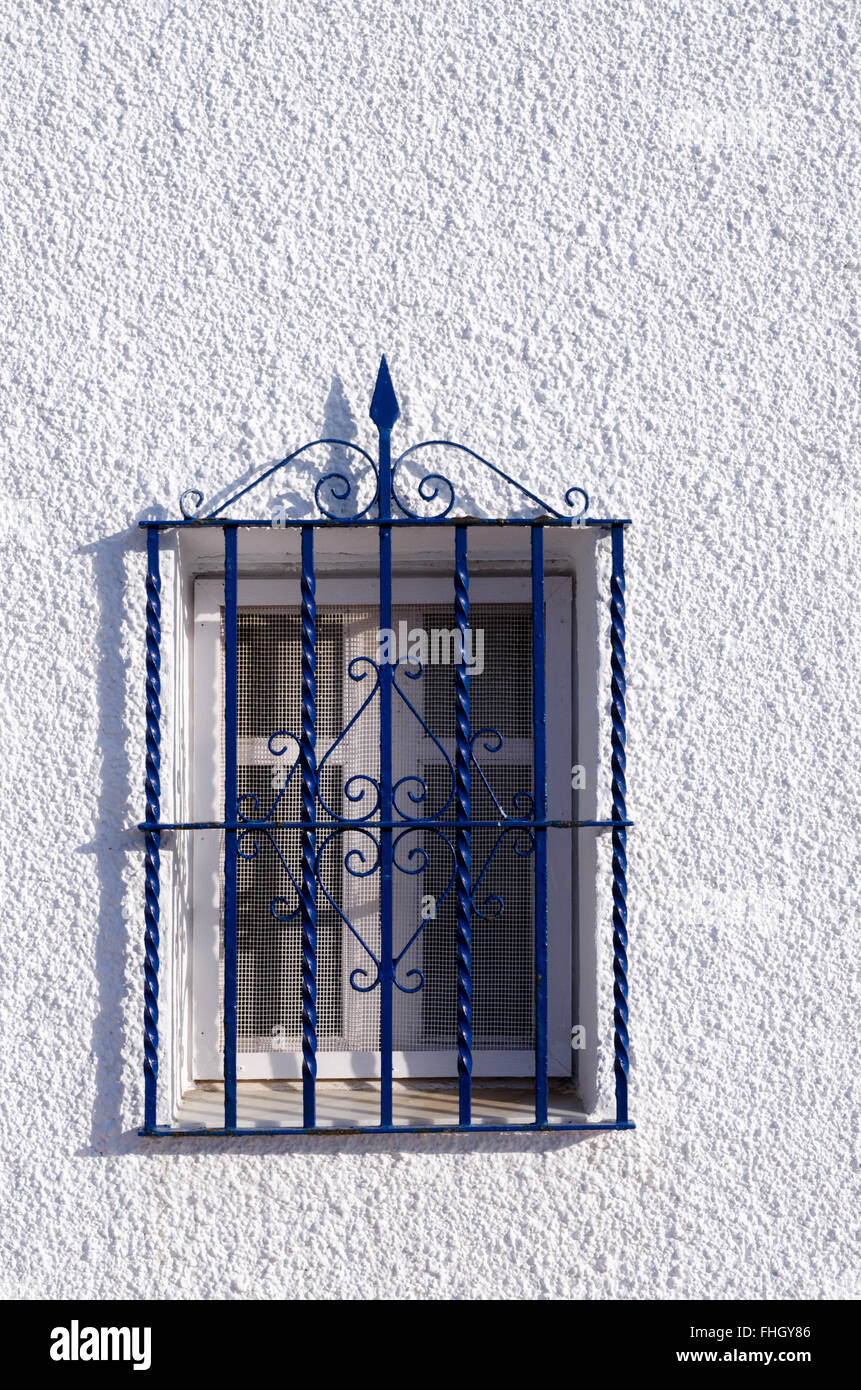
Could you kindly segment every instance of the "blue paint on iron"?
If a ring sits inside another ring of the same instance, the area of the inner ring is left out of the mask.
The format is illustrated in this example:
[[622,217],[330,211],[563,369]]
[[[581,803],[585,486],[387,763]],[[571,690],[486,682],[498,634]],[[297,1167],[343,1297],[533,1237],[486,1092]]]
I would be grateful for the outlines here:
[[628,1034],[627,919],[626,796],[625,612],[624,531],[621,526],[613,526],[612,536],[611,603],[611,761],[613,817],[618,823],[612,832],[614,990],[614,1039],[617,1118],[619,1122],[628,1121],[629,1038]]
[[[505,828],[505,833],[525,829],[531,830],[536,827],[567,829],[589,827],[611,829],[615,826],[631,828],[635,823],[630,820],[575,820],[548,819],[538,822],[503,815],[499,820],[470,820],[469,825],[473,828]],[[136,827],[143,832],[151,830],[164,832],[181,830],[232,829],[243,831],[259,829],[268,830],[273,822],[269,820],[243,820],[233,822],[216,821],[182,822],[141,821]],[[359,821],[334,818],[323,823],[328,830],[337,827],[344,829],[360,826],[367,829],[405,829],[411,822],[401,819],[383,823],[378,820]],[[317,821],[301,821],[279,820],[277,824],[280,830],[294,829],[299,830],[319,828],[321,823]],[[420,821],[422,827],[429,825],[430,821]]]
[[[535,1096],[536,1124],[540,1126],[548,1122],[548,902],[546,829],[537,826],[535,833]],[[534,803],[536,820],[543,821],[547,813],[546,695],[545,672],[545,593],[543,528],[535,527],[531,533],[533,683],[534,773]]]
[[[567,490],[565,504],[580,509],[568,518],[483,456],[453,440],[431,440],[409,447],[392,462],[391,431],[401,414],[387,364],[382,357],[369,412],[379,434],[377,460],[353,441],[323,439],[301,446],[204,515],[200,489],[186,490],[180,501],[182,520],[140,523],[147,526],[147,668],[146,817],[145,994],[145,1135],[201,1134],[157,1125],[159,913],[159,841],[163,830],[214,829],[225,833],[224,1013],[224,1128],[206,1135],[628,1130],[634,1127],[628,1118],[627,912],[625,738],[624,518],[587,518],[588,498],[580,487]],[[468,527],[511,524],[531,528],[534,790],[496,796],[491,759],[504,745],[496,728],[471,729],[470,674],[463,659],[455,669],[455,764],[397,678],[416,680],[423,674],[418,663],[378,663],[364,656],[351,660],[347,675],[360,686],[361,703],[319,764],[316,760],[316,704],[317,616],[313,537],[316,527],[376,525],[379,535],[380,628],[392,628],[392,532],[397,526],[444,525],[455,527],[454,610],[460,633],[469,626]],[[321,444],[340,445],[365,469],[371,498],[359,508],[359,486],[346,472],[328,471],[314,485],[317,515],[277,523],[301,529],[301,731],[274,730],[268,748],[289,769],[273,803],[263,815],[257,795],[238,796],[238,526],[272,526],[274,519],[236,519],[222,514],[284,466]],[[548,980],[547,831],[590,827],[613,831],[614,1042],[617,1120],[555,1125],[548,1124]],[[613,814],[609,820],[563,821],[547,817],[544,526],[606,527],[612,534],[611,620],[612,770]],[[222,822],[160,822],[160,530],[187,526],[222,526],[225,548],[225,808]],[[255,859],[262,836],[276,852],[299,905],[277,896],[269,907],[278,922],[302,918],[302,1128],[245,1129],[237,1126],[237,858]],[[484,1125],[472,1122],[472,919],[498,917],[505,906],[499,895],[481,895],[493,859],[505,841],[535,862],[535,1123]],[[424,988],[424,974],[409,959],[425,924],[421,919],[396,956],[394,952],[393,874],[421,874],[429,864],[425,836],[443,847],[450,861],[450,875],[436,907],[452,892],[456,898],[458,1125],[393,1125],[393,990],[412,994]],[[353,968],[349,985],[362,994],[380,990],[381,1123],[372,1129],[321,1129],[317,1123],[317,892],[321,892],[366,953],[366,965]],[[493,519],[456,517],[457,493],[449,477],[430,471],[411,484],[419,502],[409,503],[402,493],[407,461],[428,447],[453,450],[478,462],[540,509],[540,514]],[[443,807],[423,815],[428,786],[415,774],[393,783],[392,728],[395,693],[435,745],[451,778],[451,792]],[[354,773],[343,787],[344,803],[357,814],[336,814],[321,795],[320,771],[375,701],[379,703],[380,778]],[[339,874],[379,875],[381,939],[377,956],[326,886],[327,863]],[[272,832],[276,810],[297,770],[301,777],[301,820],[276,823],[301,833],[302,867],[298,883]],[[498,819],[472,820],[471,778],[474,769],[492,800]],[[478,827],[500,830],[482,866],[472,864],[471,831]],[[353,847],[345,852],[341,838],[349,831]]]
[[385,355],[382,355],[369,412],[370,418],[380,431],[390,431],[400,416],[400,410],[393,386]]
[[[390,434],[401,413],[385,356],[382,357],[368,414],[379,431],[381,450],[385,449],[386,463],[375,464],[372,456],[353,441],[326,437],[308,442],[267,469],[208,513],[201,514],[205,496],[199,488],[185,489],[180,498],[181,521],[168,522],[161,525],[210,524],[242,498],[305,453],[320,445],[334,445],[362,457],[375,483],[372,499],[362,508],[350,512],[349,505],[357,492],[354,481],[341,472],[326,473],[315,485],[315,501],[322,515],[322,519],[303,518],[278,524],[306,526],[310,524],[356,524],[363,521],[426,524],[445,521],[456,504],[456,490],[449,479],[436,471],[423,476],[415,486],[419,499],[431,509],[419,513],[406,503],[396,489],[396,478],[404,462],[419,451],[430,447],[451,449],[471,457],[541,509],[544,518],[569,525],[583,523],[589,504],[588,494],[578,486],[566,490],[565,506],[579,508],[570,516],[566,516],[492,462],[461,443],[445,439],[423,441],[406,449],[391,465]],[[509,524],[513,521],[529,523],[533,518],[502,518],[498,524]],[[237,523],[271,525],[271,521]],[[368,516],[376,502],[377,517]],[[393,514],[393,502],[403,515]],[[338,510],[331,510],[334,502],[338,502]]]
[[457,1033],[460,1125],[468,1126],[471,1122],[472,1034],[472,929],[471,918],[472,896],[471,871],[471,725],[470,674],[464,658],[465,653],[464,636],[469,628],[468,527],[459,524],[455,530],[454,612],[456,625],[461,638],[461,659],[455,671],[456,777],[458,829],[456,833],[457,893]]
[[146,739],[145,794],[148,825],[145,834],[144,1050],[145,1113],[144,1126],[147,1132],[157,1124],[158,1033],[160,881],[160,831],[158,827],[160,812],[160,654],[161,628],[159,530],[149,526],[147,539],[146,619]]
[[160,1126],[150,1132],[141,1129],[139,1134],[157,1138],[203,1138],[207,1139],[233,1137],[349,1137],[371,1134],[387,1133],[397,1135],[467,1133],[471,1134],[508,1133],[610,1132],[636,1129],[633,1122],[597,1121],[577,1123],[549,1123],[543,1126],[532,1124],[500,1124],[478,1123],[467,1126],[449,1124],[431,1125],[395,1125],[368,1127],[318,1127],[312,1130],[296,1127],[258,1128],[254,1127],[226,1129],[202,1128],[179,1129]]
[[301,686],[302,724],[300,755],[302,774],[302,818],[308,828],[302,830],[302,883],[299,895],[301,907],[302,934],[303,1123],[306,1128],[314,1128],[316,1123],[317,1025],[317,914],[316,835],[312,827],[317,815],[316,775],[316,655],[317,633],[313,529],[305,527],[302,532],[301,616],[302,640]]
[[[237,1122],[237,1003],[238,983],[237,864],[238,844],[237,831],[225,830],[224,930],[224,991],[223,1004],[224,1050],[223,1061],[225,1096],[225,1130],[235,1129]],[[225,823],[237,819],[238,794],[238,600],[237,533],[235,526],[227,525],[224,530],[225,552],[224,586],[225,718]]]
[[[366,515],[377,500],[377,495],[358,515],[335,515],[318,517],[238,518],[219,518],[220,507],[213,514],[199,518],[189,516],[152,522],[143,520],[137,524],[142,528],[181,530],[188,527],[209,528],[232,524],[242,528],[257,528],[302,529],[307,526],[321,528],[378,526],[380,517]],[[394,528],[417,526],[426,527],[451,526],[462,521],[472,527],[563,527],[571,529],[581,526],[610,530],[614,526],[631,526],[631,518],[570,518],[551,514],[536,516],[525,515],[495,518],[448,516],[391,516],[388,523]],[[334,440],[318,440],[315,444],[349,445],[350,441]],[[343,479],[343,475],[332,473],[318,483],[317,488],[332,478]],[[267,475],[263,475],[242,492],[251,491]],[[520,489],[526,496],[530,496],[528,490]]]
[[[380,1012],[380,1126],[391,1125],[393,1098],[392,1076],[394,947],[393,896],[393,831],[384,827],[380,832],[380,950],[382,970]],[[379,432],[379,516],[382,523],[391,516],[391,454],[390,431],[400,413],[386,362],[383,356],[369,413]],[[383,823],[391,820],[393,812],[392,716],[393,704],[394,668],[389,662],[379,666],[380,690],[380,818]],[[390,526],[381,523],[379,530],[379,625],[382,630],[392,629],[392,535]]]

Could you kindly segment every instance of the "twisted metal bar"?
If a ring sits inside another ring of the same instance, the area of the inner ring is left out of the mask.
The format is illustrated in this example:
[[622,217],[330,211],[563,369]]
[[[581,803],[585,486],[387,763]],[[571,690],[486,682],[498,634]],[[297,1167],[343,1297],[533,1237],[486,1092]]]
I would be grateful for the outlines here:
[[[160,861],[160,832],[148,830],[145,834],[145,889],[144,1030],[145,1130],[152,1130],[157,1124],[159,923]],[[152,526],[147,533],[146,621],[146,735],[145,796],[148,822],[158,822],[160,813],[160,663],[161,617],[159,557],[159,531]]]
[[[625,625],[624,528],[620,525],[612,527],[611,620],[611,712],[612,724],[611,747],[613,821],[627,821],[626,800],[626,782]],[[629,1063],[627,953],[627,889],[626,828],[614,825],[612,837],[614,986],[614,1034],[617,1122],[628,1122],[628,1083]]]
[[[224,839],[224,974],[223,978],[224,1074],[224,1123],[227,1130],[235,1129],[237,1122],[237,1040],[239,959],[238,954],[238,834],[226,829]],[[224,791],[225,822],[237,820],[238,784],[238,536],[235,526],[226,525],[224,529]]]
[[[535,828],[535,954],[535,1117],[537,1126],[546,1125],[548,1116],[548,949],[548,892],[547,833],[545,829]],[[531,532],[533,697],[534,808],[536,823],[547,818],[546,677],[544,534],[540,526]]]
[[468,528],[459,524],[455,532],[454,608],[456,625],[461,637],[461,658],[455,671],[456,731],[456,791],[458,828],[456,836],[457,992],[459,1103],[459,1120],[463,1126],[471,1123],[472,1026],[471,831],[465,823],[471,819],[470,761],[471,746],[470,674],[464,658],[464,636],[469,626]]
[[[302,930],[303,1119],[306,1129],[315,1127],[315,1095],[317,1068],[317,916],[315,864],[316,856],[316,838],[313,829],[302,832],[302,881],[300,894]],[[313,530],[307,526],[302,532],[301,618],[302,631],[301,678],[302,708],[301,717],[302,819],[311,823],[316,816],[316,608]]]

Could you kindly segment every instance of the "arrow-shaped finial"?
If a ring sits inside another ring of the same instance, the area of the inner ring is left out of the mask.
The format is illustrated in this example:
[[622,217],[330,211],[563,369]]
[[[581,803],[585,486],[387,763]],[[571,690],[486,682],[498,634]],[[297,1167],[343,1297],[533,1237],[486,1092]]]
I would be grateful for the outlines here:
[[379,430],[390,430],[400,416],[400,410],[392,383],[385,355],[382,355],[369,412],[370,417]]

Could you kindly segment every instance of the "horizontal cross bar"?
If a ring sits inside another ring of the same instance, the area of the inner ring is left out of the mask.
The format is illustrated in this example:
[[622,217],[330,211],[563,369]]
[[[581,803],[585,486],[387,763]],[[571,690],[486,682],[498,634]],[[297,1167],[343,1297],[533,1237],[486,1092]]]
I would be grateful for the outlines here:
[[600,1132],[635,1129],[634,1121],[587,1122],[564,1124],[516,1124],[426,1125],[384,1125],[353,1127],[319,1127],[313,1128],[289,1127],[255,1128],[250,1127],[181,1129],[162,1126],[141,1129],[137,1132],[141,1137],[174,1138],[271,1137],[286,1136],[336,1136],[394,1134],[435,1134],[536,1133],[548,1133],[593,1131]]
[[323,831],[377,829],[429,829],[454,830],[459,827],[488,828],[507,830],[547,829],[556,828],[629,828],[634,826],[634,821],[594,820],[571,821],[563,820],[522,821],[516,820],[378,821],[329,820],[325,821],[268,821],[140,822],[137,828],[143,832],[191,831],[208,829],[238,831],[270,829]]
[[568,528],[630,526],[630,518],[558,518],[542,515],[529,518],[512,517],[499,519],[474,517],[448,516],[437,518],[394,518],[384,523],[378,518],[366,518],[337,520],[326,518],[304,519],[300,518],[274,521],[265,519],[197,518],[140,521],[138,526],[144,529],[153,528],[162,530],[176,528],[215,528],[219,527],[297,529],[309,526],[317,528],[378,527],[382,524],[395,527],[416,526],[455,526],[459,525],[496,527],[503,526],[559,526]]

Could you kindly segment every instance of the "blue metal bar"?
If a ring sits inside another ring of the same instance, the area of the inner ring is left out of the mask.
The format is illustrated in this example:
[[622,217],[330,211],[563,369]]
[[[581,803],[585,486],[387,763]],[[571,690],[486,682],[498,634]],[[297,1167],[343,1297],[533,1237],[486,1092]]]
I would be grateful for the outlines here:
[[[381,1127],[391,1126],[393,1098],[392,1087],[394,942],[393,935],[393,831],[385,825],[393,818],[392,722],[394,667],[391,663],[380,663],[380,817],[383,827],[380,832],[380,915],[381,937],[380,1063],[381,1081],[380,1095]],[[391,431],[400,413],[384,356],[380,366],[369,413],[379,432],[378,494],[379,502],[380,612],[379,625],[381,630],[392,629],[391,441]]]
[[[496,518],[465,516],[427,517],[390,517],[388,523],[394,527],[408,527],[423,526],[451,527],[467,523],[471,526],[499,526],[562,527],[568,528],[628,526],[632,521],[628,518],[567,518],[540,515],[531,517],[516,517]],[[185,518],[168,519],[154,522],[145,521],[138,523],[143,528],[173,529],[187,527],[199,528],[232,526],[244,528],[254,528],[300,529],[306,526],[335,529],[349,527],[379,526],[379,518],[364,517],[336,519],[330,517],[314,518],[263,519]]]
[[549,1123],[539,1126],[535,1124],[512,1125],[480,1123],[468,1126],[452,1125],[421,1126],[417,1125],[392,1125],[368,1127],[318,1127],[311,1130],[299,1127],[247,1128],[218,1129],[214,1128],[178,1129],[161,1126],[149,1131],[141,1128],[139,1135],[152,1138],[202,1139],[234,1137],[350,1136],[385,1133],[398,1134],[438,1134],[445,1133],[479,1135],[487,1133],[516,1133],[599,1132],[635,1130],[635,1122],[601,1121],[577,1123]]
[[466,635],[469,625],[468,526],[460,525],[455,530],[455,561],[454,596],[455,619],[460,639],[460,657],[455,674],[456,728],[456,790],[458,827],[456,835],[457,911],[457,1002],[459,1101],[459,1117],[461,1126],[471,1123],[472,1025],[471,831],[468,824],[471,816],[470,754],[471,738],[470,680],[466,657]]
[[[548,951],[547,850],[546,831],[539,823],[535,831],[535,1093],[536,1125],[546,1125],[548,1110],[548,996],[547,987]],[[533,679],[534,777],[536,822],[543,822],[547,817],[545,634],[544,536],[542,528],[534,528],[531,535]]]
[[[626,731],[624,531],[622,526],[614,526],[612,532],[611,613],[611,759],[613,816],[615,821],[626,822]],[[614,987],[614,1038],[617,1120],[621,1123],[628,1120],[628,1084],[629,1062],[627,958],[627,883],[626,828],[615,825],[612,834]]]
[[[392,1123],[393,976],[394,970],[393,909],[393,831],[385,825],[392,817],[393,783],[392,755],[393,665],[385,663],[380,666],[380,810],[383,827],[380,831],[380,916],[381,938],[380,955],[381,967],[380,1037],[381,1103],[381,1127]],[[392,576],[391,529],[383,524],[379,532],[380,568],[380,630],[392,629]],[[384,452],[381,434],[381,467]]]
[[[302,833],[302,885],[301,890],[302,948],[303,1106],[303,1122],[307,1129],[316,1125],[315,1100],[317,1064],[317,911],[315,866],[316,836],[310,825]],[[301,623],[302,629],[302,716],[300,754],[302,777],[302,819],[313,824],[316,814],[316,648],[317,636],[313,530],[306,526],[302,531]]]
[[[236,1082],[237,1078],[237,1003],[238,981],[237,916],[237,832],[228,828],[225,832],[224,994],[223,1007],[224,1039],[225,1130],[235,1129],[237,1122]],[[237,529],[232,526],[225,526],[224,614],[225,646],[225,823],[235,820],[238,798],[238,626],[237,543]]]
[[[144,1123],[146,1132],[152,1130],[157,1122],[159,950],[160,830],[148,827],[145,840],[144,1079],[145,1094]],[[160,813],[160,673],[161,609],[160,598],[159,531],[150,526],[147,535],[146,621],[146,734],[145,797],[148,822],[158,822]]]
[[634,821],[596,820],[571,821],[547,819],[539,821],[510,818],[503,820],[465,820],[459,819],[423,822],[412,820],[392,820],[383,825],[379,820],[355,821],[338,819],[301,821],[261,820],[190,822],[140,822],[137,827],[141,831],[223,830],[230,829],[239,831],[259,829],[296,830],[372,829],[399,829],[416,828],[425,825],[430,829],[451,830],[462,824],[472,828],[492,828],[512,830],[520,828],[572,829],[589,827],[607,829],[617,826],[630,828],[634,826]]

